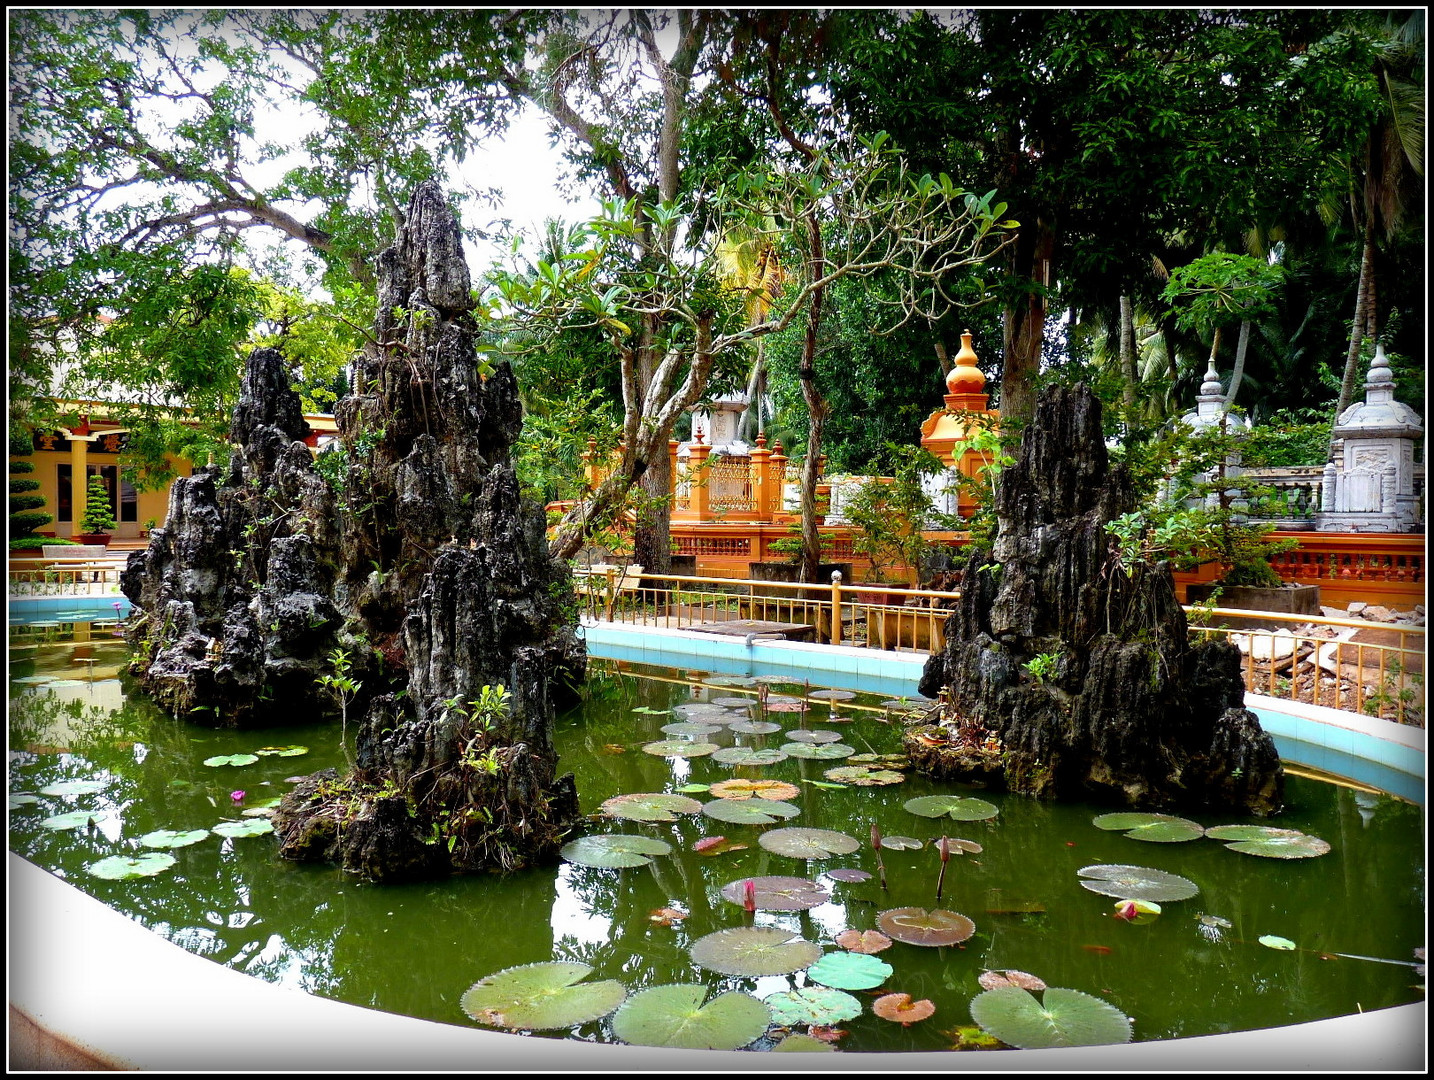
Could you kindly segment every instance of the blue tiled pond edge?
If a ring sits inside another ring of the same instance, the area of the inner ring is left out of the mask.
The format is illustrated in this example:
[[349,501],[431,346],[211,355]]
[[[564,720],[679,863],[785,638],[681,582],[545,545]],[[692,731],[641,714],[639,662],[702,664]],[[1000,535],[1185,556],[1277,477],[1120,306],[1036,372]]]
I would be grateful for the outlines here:
[[[10,1069],[45,1067],[44,1060],[24,1060],[34,1041],[14,1039],[16,1012],[34,1023],[54,1054],[71,1046],[114,1068],[175,1071],[594,1071],[667,1072],[753,1068],[753,1059],[742,1051],[681,1051],[525,1037],[374,1011],[277,986],[185,951],[14,853],[8,854]],[[1285,1027],[1123,1045],[986,1053],[828,1053],[819,1060],[822,1071],[1319,1072],[1424,1072],[1427,1066],[1427,1004],[1420,1003]],[[789,642],[746,642],[703,634],[601,624],[584,627],[592,656],[735,673],[807,674],[815,684],[912,696],[925,656]],[[1423,785],[1423,730],[1252,696],[1247,700],[1276,738],[1356,758],[1367,751],[1379,759],[1370,763]],[[762,1057],[764,1071],[806,1072],[814,1063],[799,1056]]]

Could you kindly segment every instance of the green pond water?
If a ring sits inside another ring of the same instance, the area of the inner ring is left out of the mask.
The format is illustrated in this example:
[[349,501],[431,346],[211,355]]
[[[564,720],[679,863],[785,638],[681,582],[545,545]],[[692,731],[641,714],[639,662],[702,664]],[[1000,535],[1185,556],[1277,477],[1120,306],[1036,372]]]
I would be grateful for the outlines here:
[[[1326,839],[1333,850],[1318,858],[1281,860],[1240,854],[1207,837],[1185,843],[1146,843],[1093,826],[1104,807],[1050,804],[934,783],[906,769],[903,783],[881,787],[825,787],[825,772],[849,762],[792,758],[761,767],[723,765],[711,757],[663,758],[641,750],[653,740],[702,739],[724,746],[781,746],[785,734],[664,734],[673,706],[719,698],[755,700],[755,687],[724,677],[594,661],[584,703],[556,726],[563,768],[574,771],[584,812],[621,793],[663,792],[740,777],[794,783],[799,816],[767,826],[724,823],[701,814],[658,825],[592,816],[587,830],[661,838],[673,848],[644,867],[607,869],[573,864],[409,886],[373,886],[330,867],[281,861],[270,836],[208,839],[173,851],[177,864],[155,877],[110,881],[86,872],[101,857],[141,854],[138,837],[158,829],[205,830],[279,796],[304,773],[344,763],[336,723],[247,733],[218,732],[167,718],[142,697],[123,693],[124,645],[101,630],[91,641],[11,628],[8,785],[10,848],[182,947],[259,978],[358,1005],[466,1026],[458,1000],[473,982],[511,966],[554,960],[580,961],[632,991],[684,981],[765,996],[810,984],[805,975],[722,976],[695,964],[687,949],[704,934],[749,924],[787,928],[833,953],[841,931],[875,929],[882,910],[941,907],[973,919],[976,933],[959,946],[927,947],[898,942],[876,955],[894,970],[878,989],[850,991],[864,1005],[860,1017],[839,1022],[845,1051],[925,1051],[951,1047],[986,969],[1016,969],[1108,1001],[1131,1019],[1135,1040],[1164,1039],[1302,1022],[1422,1000],[1423,975],[1413,967],[1425,927],[1423,810],[1394,797],[1300,776],[1287,779],[1288,810],[1277,823]],[[1082,888],[1076,871],[1091,864],[1130,864],[1180,874],[1200,887],[1197,896],[1164,903],[1161,916],[1144,925],[1114,918],[1115,899]],[[901,720],[877,696],[859,695],[835,706],[815,699],[806,713],[770,713],[783,729],[830,730],[860,754],[898,751]],[[830,900],[806,911],[748,913],[721,895],[722,886],[767,874],[811,878],[831,893]],[[760,832],[784,827],[832,829],[861,841],[854,853],[810,861],[769,851],[758,845]],[[989,821],[928,820],[902,808],[913,797],[955,792],[985,798],[1000,809]],[[832,881],[825,872],[838,868],[879,869],[868,837],[874,823],[883,834],[925,841],[919,850],[884,850],[887,883]],[[873,1015],[870,1002],[895,991],[934,1003],[934,1016],[906,1027]],[[951,858],[938,905],[936,840],[943,834],[979,843],[981,852]],[[309,748],[303,756],[265,755],[246,767],[203,765],[210,757],[295,745]],[[614,1042],[607,1019],[544,1035]],[[55,831],[41,821],[77,809],[95,813],[93,827]],[[102,780],[97,794],[39,795],[41,789],[66,780]],[[698,839],[720,835],[747,847],[713,855],[692,850]],[[800,697],[814,686],[771,685],[771,693]],[[1293,941],[1293,951],[1259,944],[1265,934]],[[1194,815],[1205,826],[1249,821]]]

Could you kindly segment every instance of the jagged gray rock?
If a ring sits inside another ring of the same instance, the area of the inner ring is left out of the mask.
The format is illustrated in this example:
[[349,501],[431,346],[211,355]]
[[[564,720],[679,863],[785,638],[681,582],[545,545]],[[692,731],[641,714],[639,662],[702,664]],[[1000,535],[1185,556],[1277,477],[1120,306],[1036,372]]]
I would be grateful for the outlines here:
[[[318,464],[302,440],[309,432],[279,353],[255,349],[231,426],[235,448],[226,476],[207,468],[172,488],[169,521],[127,565],[123,589],[142,612],[130,632],[136,676],[171,711],[210,722],[255,726],[337,710],[334,695],[319,684],[340,649],[359,688],[343,712],[357,727],[356,765],[348,775],[315,775],[289,794],[274,817],[282,855],[333,860],[378,881],[407,880],[481,868],[512,868],[552,857],[579,815],[572,778],[558,777],[550,730],[557,707],[574,700],[586,666],[568,568],[547,555],[543,509],[523,503],[510,454],[523,422],[516,381],[508,364],[479,365],[478,331],[457,222],[438,185],[419,185],[395,245],[379,257],[379,305],[372,339],[354,365],[354,391],[334,408],[341,446]],[[470,706],[489,686],[507,689],[507,707],[485,718]]]
[[[961,600],[947,624],[945,648],[929,660],[919,688],[925,696],[945,695],[954,729],[995,731],[1004,747],[1000,777],[1011,790],[1037,795],[1112,801],[1135,808],[1206,807],[1270,814],[1282,807],[1283,772],[1272,741],[1244,705],[1239,650],[1223,640],[1192,643],[1167,565],[1138,564],[1126,574],[1115,555],[1104,525],[1136,504],[1126,469],[1108,463],[1098,400],[1085,386],[1068,390],[1054,386],[1041,394],[1017,462],[1003,472],[996,502],[998,533],[992,552],[973,554],[964,570]],[[940,746],[941,732],[910,733],[907,746],[919,769],[957,779],[976,779],[956,738]]]

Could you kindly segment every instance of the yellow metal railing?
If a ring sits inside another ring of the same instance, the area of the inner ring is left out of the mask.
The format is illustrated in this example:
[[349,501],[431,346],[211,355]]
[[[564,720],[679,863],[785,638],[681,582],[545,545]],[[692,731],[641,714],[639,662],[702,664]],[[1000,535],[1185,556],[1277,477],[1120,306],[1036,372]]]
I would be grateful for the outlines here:
[[[959,591],[938,591],[843,583],[794,583],[669,575],[658,579],[645,574],[636,588],[620,593],[579,598],[587,617],[629,624],[717,632],[766,634],[857,647],[930,653],[944,647],[945,623],[960,597]],[[1262,695],[1336,708],[1422,726],[1424,709],[1423,662],[1426,630],[1419,626],[1197,606],[1186,608],[1192,640],[1224,636],[1242,648],[1242,669],[1247,690]],[[1266,623],[1268,628],[1248,628],[1253,623]]]

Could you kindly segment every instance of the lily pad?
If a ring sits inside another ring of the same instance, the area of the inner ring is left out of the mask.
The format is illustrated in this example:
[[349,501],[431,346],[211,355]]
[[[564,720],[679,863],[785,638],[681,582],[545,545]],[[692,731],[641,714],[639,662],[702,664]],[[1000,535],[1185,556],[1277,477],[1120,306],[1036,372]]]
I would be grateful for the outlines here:
[[920,907],[904,907],[880,912],[877,922],[882,931],[895,940],[919,946],[941,946],[957,944],[970,938],[975,933],[975,924],[967,916],[943,909],[928,910]]
[[1091,995],[1065,988],[1048,988],[1039,996],[1017,986],[1007,986],[985,991],[971,1001],[971,1016],[981,1028],[1002,1041],[1021,1049],[1128,1043],[1132,1036],[1131,1020],[1113,1006]]
[[103,791],[107,785],[102,781],[91,780],[70,780],[54,783],[40,789],[39,794],[49,796],[67,796],[93,794]]
[[713,856],[733,851],[748,849],[748,844],[732,841],[724,836],[702,837],[691,845],[691,849],[696,853],[708,856]]
[[1296,830],[1261,826],[1232,825],[1215,827],[1205,831],[1206,835],[1218,840],[1231,841],[1225,845],[1230,850],[1263,857],[1286,859],[1317,857],[1331,851],[1331,845],[1322,839]]
[[252,818],[247,820],[235,822],[222,822],[212,827],[211,831],[223,837],[236,838],[261,835],[272,833],[274,829],[272,822],[266,818]]
[[749,688],[757,686],[757,679],[749,676],[725,675],[716,675],[707,678],[706,681],[709,685],[726,687]]
[[765,707],[768,712],[785,713],[798,713],[808,711],[809,707],[806,702],[798,700],[775,700],[770,697]]
[[228,755],[220,755],[208,758],[203,761],[204,766],[215,767],[230,766],[239,767],[255,763],[260,759],[257,755],[250,753],[240,753]]
[[837,881],[852,883],[858,883],[868,880],[873,876],[870,872],[856,868],[843,867],[829,869],[824,872],[827,876]]
[[962,821],[983,820],[995,817],[999,811],[996,806],[984,800],[967,796],[945,795],[935,795],[911,799],[903,804],[905,809],[920,816],[931,818],[946,816]]
[[669,854],[672,846],[664,841],[652,837],[618,834],[598,834],[581,837],[564,845],[560,852],[561,858],[579,865],[603,868],[619,868],[643,866],[651,862],[651,856]]
[[665,740],[646,744],[641,748],[644,752],[656,756],[678,758],[689,758],[709,755],[720,749],[719,744],[693,742],[686,740]]
[[8,807],[11,811],[25,806],[36,805],[40,802],[37,795],[30,793],[10,793],[8,796]]
[[846,990],[858,990],[871,989],[880,985],[894,972],[892,966],[871,955],[852,952],[833,952],[825,955],[806,970],[808,979],[826,986]]
[[807,968],[822,956],[821,945],[803,939],[793,931],[777,927],[759,926],[741,926],[720,930],[697,939],[688,950],[693,961],[705,969],[728,975],[743,976],[770,976],[787,974]]
[[483,1025],[511,1030],[547,1030],[573,1027],[606,1016],[623,1003],[627,991],[615,980],[581,983],[594,969],[588,965],[574,962],[542,962],[505,969],[476,982],[460,998],[460,1007],[468,1016]]
[[94,876],[108,880],[121,880],[136,877],[154,876],[172,867],[177,861],[175,857],[163,852],[150,852],[134,857],[116,855],[105,858],[86,866],[87,872]]
[[783,911],[806,910],[823,904],[830,900],[830,893],[815,882],[803,878],[783,876],[763,876],[736,880],[722,887],[721,894],[728,900],[743,906],[746,901],[746,885],[750,881],[753,887],[752,897],[755,907],[760,910],[778,910]]
[[896,753],[890,754],[865,753],[854,755],[847,760],[849,765],[877,765],[884,768],[897,769],[906,768],[909,764],[908,755]]
[[1025,972],[1013,969],[983,971],[978,977],[978,983],[987,990],[1003,987],[1015,987],[1027,990],[1047,990],[1047,984],[1038,977]]
[[909,1024],[924,1020],[935,1014],[935,1005],[928,999],[913,1001],[908,993],[890,993],[877,998],[872,1004],[872,1011],[877,1016],[890,1021]]
[[294,745],[279,747],[264,747],[255,751],[256,755],[265,756],[295,757],[308,754],[310,748]]
[[744,734],[768,734],[781,731],[782,729],[780,724],[764,721],[739,720],[733,722],[728,725],[731,731]]
[[840,741],[841,735],[837,732],[826,730],[803,730],[799,729],[788,732],[788,738],[795,742],[818,744],[835,743]]
[[694,722],[706,722],[722,724],[726,724],[734,718],[732,711],[720,706],[707,702],[690,702],[674,706],[671,712],[681,719]]
[[855,953],[872,954],[883,951],[892,945],[892,939],[879,931],[848,929],[836,935],[834,941],[841,948]]
[[709,790],[712,795],[726,799],[740,799],[757,798],[785,801],[800,796],[800,789],[792,784],[775,780],[757,780],[741,778],[736,778],[712,784]]
[[138,839],[142,847],[160,849],[170,849],[189,846],[207,839],[211,834],[207,829],[185,831],[171,830],[159,830],[145,834]]
[[856,695],[852,691],[840,689],[818,689],[813,691],[808,695],[813,698],[822,699],[833,701],[845,701],[853,699]]
[[797,816],[801,812],[797,806],[783,801],[763,799],[736,800],[719,798],[703,804],[702,813],[715,819],[735,824],[769,824]]
[[1083,887],[1096,893],[1121,899],[1153,901],[1157,903],[1187,899],[1199,893],[1199,887],[1188,879],[1158,869],[1118,864],[1101,864],[1081,868],[1078,872]]
[[830,780],[853,786],[887,786],[905,782],[905,774],[887,769],[875,769],[866,765],[848,765],[827,770],[823,774]]
[[632,713],[640,715],[646,715],[663,716],[668,715],[673,711],[669,709],[659,709],[646,706],[641,706],[631,709]]
[[704,1005],[708,989],[700,984],[669,984],[640,991],[632,995],[612,1017],[612,1033],[623,1042],[638,1045],[692,1049],[736,1050],[753,1042],[766,1032],[772,1014],[764,1002],[740,990],[720,994]]
[[728,766],[763,766],[775,764],[787,758],[788,754],[781,749],[766,749],[746,747],[724,747],[712,754],[713,760]]
[[1180,817],[1156,813],[1120,812],[1101,815],[1094,818],[1093,823],[1097,828],[1108,831],[1123,831],[1126,837],[1149,842],[1166,843],[1183,842],[1200,838],[1205,834],[1204,827],[1193,821]]
[[782,828],[763,833],[758,840],[760,846],[777,854],[806,859],[822,859],[837,855],[849,854],[858,850],[861,844],[852,836],[831,830],[808,828]]
[[814,986],[807,986],[796,990],[774,993],[763,999],[772,1013],[772,1022],[783,1027],[789,1027],[797,1024],[814,1025],[829,1025],[857,1018],[863,1012],[860,1000],[841,990]]
[[847,757],[855,752],[853,747],[839,742],[828,743],[824,745],[800,742],[789,742],[782,745],[780,749],[793,758],[821,760],[834,760]]
[[98,815],[90,811],[75,811],[49,817],[40,822],[41,827],[54,831],[67,831],[87,827],[90,822],[99,820]]
[[722,730],[722,725],[690,721],[680,721],[664,725],[660,728],[663,733],[680,736],[694,736],[707,735]]
[[1257,939],[1259,943],[1269,948],[1284,951],[1296,950],[1297,944],[1290,939],[1275,935],[1262,935]]
[[677,820],[679,814],[690,815],[700,813],[702,805],[699,801],[682,795],[663,793],[632,793],[612,797],[600,804],[600,812],[609,817],[647,822],[669,822]]
[[749,708],[755,703],[755,699],[747,697],[719,697],[712,699],[712,703],[729,709],[736,709],[741,710]]
[[925,842],[919,839],[898,835],[892,836],[882,836],[881,841],[882,849],[899,850],[919,850],[925,846]]

